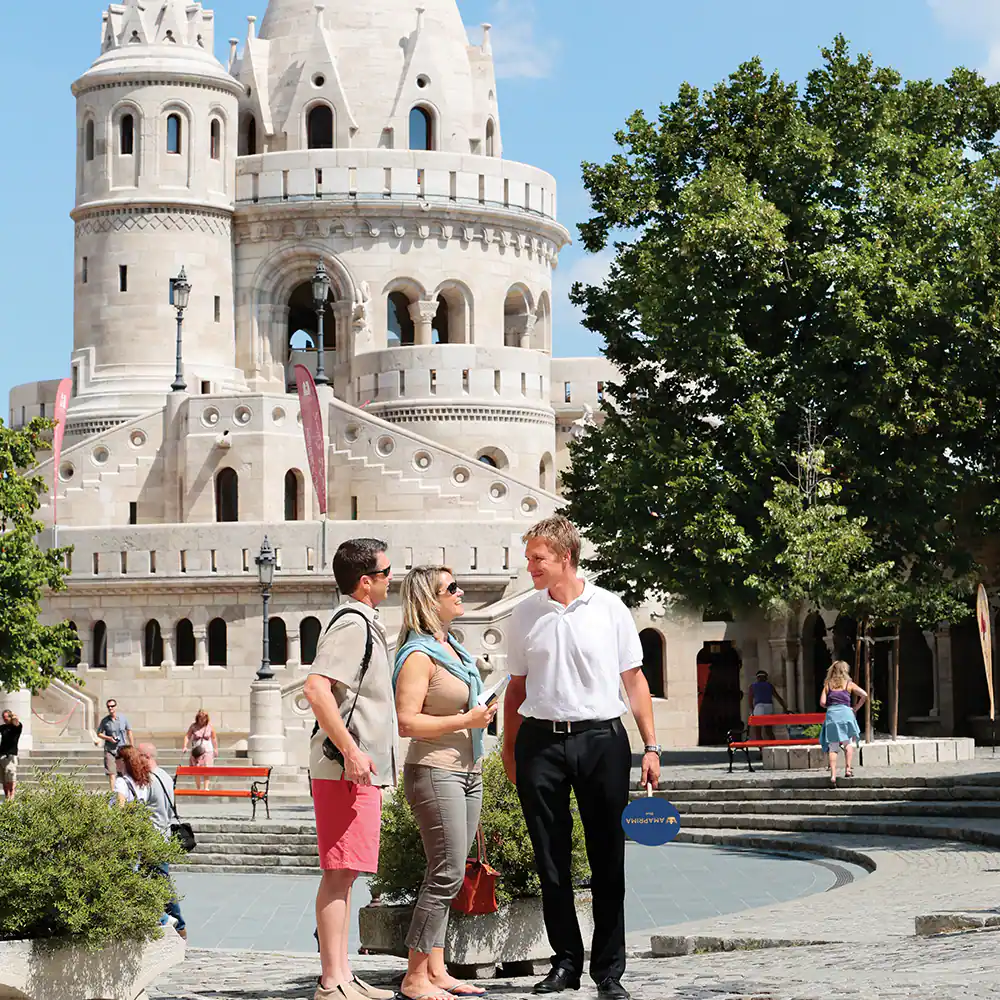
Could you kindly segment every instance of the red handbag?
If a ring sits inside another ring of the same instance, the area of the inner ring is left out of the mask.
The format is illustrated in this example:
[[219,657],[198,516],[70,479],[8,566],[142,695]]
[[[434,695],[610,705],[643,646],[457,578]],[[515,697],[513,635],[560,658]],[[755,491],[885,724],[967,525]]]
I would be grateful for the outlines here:
[[496,896],[495,885],[500,873],[491,867],[486,858],[485,841],[481,825],[476,836],[477,857],[467,859],[466,871],[461,889],[452,903],[452,910],[467,915],[483,915],[497,912],[499,908]]

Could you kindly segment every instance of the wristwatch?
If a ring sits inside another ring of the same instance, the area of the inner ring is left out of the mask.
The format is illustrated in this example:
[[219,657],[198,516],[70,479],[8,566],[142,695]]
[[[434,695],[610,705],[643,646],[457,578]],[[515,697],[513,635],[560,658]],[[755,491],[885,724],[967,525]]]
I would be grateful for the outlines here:
[[657,744],[646,744],[643,751],[647,754],[652,753],[660,756],[662,751],[662,747]]

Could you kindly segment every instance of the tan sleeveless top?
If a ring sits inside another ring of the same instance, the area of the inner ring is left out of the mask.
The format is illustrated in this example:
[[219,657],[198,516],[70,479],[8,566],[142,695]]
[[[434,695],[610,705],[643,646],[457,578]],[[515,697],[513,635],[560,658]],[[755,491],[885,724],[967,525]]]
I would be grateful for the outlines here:
[[[472,734],[468,729],[444,735],[434,740],[411,740],[406,760],[407,764],[440,768],[451,771],[481,772],[481,762],[473,762]],[[438,717],[457,715],[467,710],[469,702],[469,686],[457,677],[435,662],[422,710],[423,714]]]

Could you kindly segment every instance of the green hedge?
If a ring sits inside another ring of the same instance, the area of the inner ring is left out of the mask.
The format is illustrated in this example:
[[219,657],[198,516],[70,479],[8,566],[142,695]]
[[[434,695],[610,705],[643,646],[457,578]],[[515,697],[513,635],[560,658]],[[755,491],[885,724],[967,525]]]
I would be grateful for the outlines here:
[[179,862],[184,855],[177,842],[167,843],[155,829],[144,806],[135,803],[124,808],[110,805],[108,793],[88,793],[69,777],[48,776],[35,788],[24,788],[12,802],[0,803],[0,939],[67,938],[94,948],[120,940],[144,942],[159,936],[160,919],[171,893],[169,881],[151,870],[153,865]]
[[[503,875],[498,883],[498,900],[502,903],[518,898],[540,895],[540,884],[535,866],[533,852],[516,790],[506,777],[499,754],[494,752],[484,760],[483,775],[484,791],[482,821],[489,863]],[[401,784],[386,802],[383,812],[379,872],[371,880],[371,892],[391,902],[409,902],[415,899],[424,876],[426,862],[418,828]],[[581,821],[573,802],[574,834],[572,868],[574,884],[580,885],[590,877]]]

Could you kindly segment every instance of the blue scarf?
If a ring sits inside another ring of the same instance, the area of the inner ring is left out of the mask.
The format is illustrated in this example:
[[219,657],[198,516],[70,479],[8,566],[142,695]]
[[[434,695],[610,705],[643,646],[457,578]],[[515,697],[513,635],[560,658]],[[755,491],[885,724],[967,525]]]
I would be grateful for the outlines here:
[[[470,694],[468,708],[474,708],[483,689],[483,685],[475,659],[453,636],[449,636],[449,647],[445,646],[434,637],[411,630],[402,646],[396,650],[393,683],[395,689],[403,664],[412,652],[422,652],[454,676],[468,685]],[[476,763],[484,757],[484,729],[472,729],[473,756]],[[455,659],[456,653],[460,662]]]

